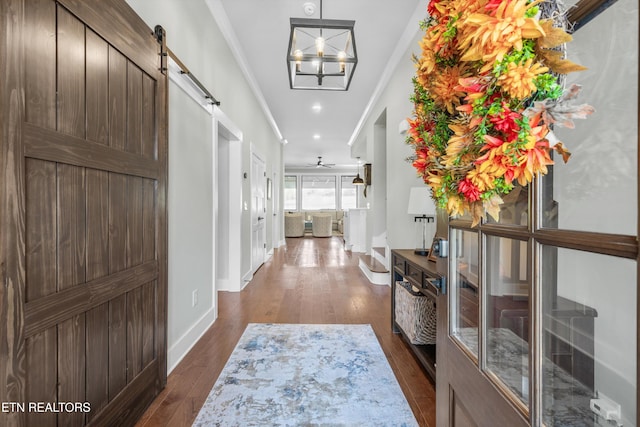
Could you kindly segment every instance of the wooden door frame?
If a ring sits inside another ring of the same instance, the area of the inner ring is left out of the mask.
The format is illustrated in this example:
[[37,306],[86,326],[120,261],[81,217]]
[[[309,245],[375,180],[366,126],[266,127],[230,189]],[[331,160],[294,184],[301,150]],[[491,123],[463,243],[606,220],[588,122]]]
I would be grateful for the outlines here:
[[228,253],[228,277],[222,279],[216,278],[216,290],[238,292],[243,289],[242,270],[242,198],[242,187],[243,183],[242,170],[243,135],[239,128],[216,106],[214,110],[215,128],[213,133],[216,140],[216,153],[219,153],[221,135],[224,137],[229,145],[228,157],[224,160],[218,155],[218,162],[227,161],[228,173],[225,180],[219,179],[217,193],[220,185],[225,185],[228,196],[228,203],[224,206],[218,202],[218,209],[225,209],[228,217],[228,229],[229,237],[222,241],[218,241],[218,248]]
[[[227,267],[229,272],[229,277],[223,281],[215,277],[214,299],[217,317],[217,290],[240,291],[242,287],[241,268],[242,248],[241,250],[242,206],[242,156],[243,134],[240,128],[217,106],[213,106],[213,133],[215,148],[214,153],[215,157],[214,164],[217,175],[218,171],[218,164],[222,159],[218,156],[221,136],[229,142],[229,157],[223,160],[228,162],[228,174],[225,180],[217,180],[214,189],[216,195],[214,203],[218,203],[216,210],[225,209],[229,219],[226,225],[230,237],[223,242],[218,241],[217,247],[227,252],[229,259]],[[219,188],[223,184],[227,186],[229,198],[227,205],[221,205],[218,200]],[[216,228],[219,222],[216,220]]]
[[[27,0],[7,0],[0,3],[0,18],[2,22],[3,36],[0,46],[0,135],[0,217],[0,317],[0,353],[3,362],[0,377],[0,402],[24,403],[26,399],[25,294],[26,269],[25,265],[26,231],[25,172],[23,131],[25,118],[25,55],[23,48],[26,31],[24,24]],[[167,183],[167,80],[163,73],[160,54],[157,61],[150,61],[141,52],[151,48],[158,52],[165,48],[164,37],[159,43],[154,34],[124,0],[113,0],[97,2],[86,2],[79,0],[60,0],[56,2],[91,27],[93,31],[118,50],[158,82],[155,102],[157,153],[156,207],[157,211],[155,243],[157,266],[157,302],[155,343],[157,359],[138,380],[112,400],[107,408],[92,423],[132,424],[166,383],[167,303],[167,228],[166,205]],[[24,426],[26,422],[25,412],[0,413],[1,424],[8,426]],[[91,164],[99,168],[101,159],[94,159]],[[83,160],[91,158],[93,154],[88,149]],[[140,34],[149,34],[141,44]]]

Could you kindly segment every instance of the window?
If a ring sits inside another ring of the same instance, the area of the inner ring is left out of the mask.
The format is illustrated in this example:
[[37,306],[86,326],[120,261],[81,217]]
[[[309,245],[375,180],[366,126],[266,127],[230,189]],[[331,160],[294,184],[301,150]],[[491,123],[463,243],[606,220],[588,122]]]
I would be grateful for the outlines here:
[[[634,260],[546,245],[541,248],[543,266],[555,265],[553,274],[547,270],[543,271],[544,278],[541,282],[542,338],[542,416],[546,425],[561,425],[566,403],[571,401],[582,413],[590,414],[590,400],[597,392],[599,398],[620,404],[621,425],[636,425],[636,328],[637,266]],[[590,416],[584,415],[585,426]],[[608,425],[603,419],[599,425]]]
[[355,176],[341,176],[341,209],[348,209],[357,208],[357,187],[352,183]]
[[301,191],[302,201],[302,210],[336,209],[336,176],[310,176],[302,176],[302,187]]
[[452,270],[456,272],[452,277],[451,287],[456,303],[452,307],[451,316],[452,328],[452,335],[460,341],[474,357],[478,358],[478,351],[479,301],[479,287],[478,283],[479,265],[478,234],[472,231],[452,229],[450,242],[452,253],[456,256],[451,258]]
[[284,211],[293,211],[297,210],[297,176],[284,176]]

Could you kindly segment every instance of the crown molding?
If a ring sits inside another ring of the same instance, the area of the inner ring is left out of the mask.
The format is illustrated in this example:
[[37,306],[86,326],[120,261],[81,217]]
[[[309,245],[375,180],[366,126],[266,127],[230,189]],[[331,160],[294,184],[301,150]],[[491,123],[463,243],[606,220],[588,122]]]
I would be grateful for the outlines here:
[[420,1],[413,14],[410,21],[398,42],[394,51],[390,57],[379,81],[370,99],[347,144],[348,146],[352,146],[361,132],[364,125],[371,114],[373,108],[378,101],[382,93],[389,83],[394,72],[401,60],[405,59],[404,54],[415,37],[420,31],[418,23],[424,19],[426,15],[426,7],[424,2]]
[[220,0],[204,0],[208,7],[240,68],[265,115],[267,120],[274,131],[278,140],[283,143],[284,139],[281,132],[259,87],[255,78],[248,65],[246,58],[224,8]]

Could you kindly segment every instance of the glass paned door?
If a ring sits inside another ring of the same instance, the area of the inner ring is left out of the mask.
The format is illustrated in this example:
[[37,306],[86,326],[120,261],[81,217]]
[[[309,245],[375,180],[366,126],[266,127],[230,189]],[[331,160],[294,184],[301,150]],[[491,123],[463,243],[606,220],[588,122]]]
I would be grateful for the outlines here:
[[478,249],[479,241],[478,233],[472,231],[453,229],[450,234],[451,248],[451,253],[456,255],[451,257],[452,264],[451,269],[453,273],[451,286],[454,303],[450,311],[452,334],[477,360],[478,356],[479,308],[479,253]]
[[486,370],[494,374],[527,408],[529,405],[529,286],[527,278],[527,261],[528,257],[527,242],[495,236],[487,236],[486,241],[485,322],[484,337],[486,344]]
[[586,120],[575,120],[575,130],[556,125],[553,132],[573,153],[566,165],[558,155],[551,173],[544,178],[543,227],[632,235],[636,234],[637,179],[638,91],[638,0],[619,0],[574,34],[569,47],[571,56],[578,63],[589,69],[567,75],[566,87],[578,82],[583,88],[576,105],[586,101],[596,109]]
[[[629,426],[636,424],[636,356],[637,318],[636,263],[632,260],[545,245],[542,249],[541,291],[542,295],[542,354],[541,361],[542,385],[541,389],[542,419],[549,426],[619,425]],[[593,405],[602,408],[612,408],[615,412],[606,417],[597,418],[592,409]]]

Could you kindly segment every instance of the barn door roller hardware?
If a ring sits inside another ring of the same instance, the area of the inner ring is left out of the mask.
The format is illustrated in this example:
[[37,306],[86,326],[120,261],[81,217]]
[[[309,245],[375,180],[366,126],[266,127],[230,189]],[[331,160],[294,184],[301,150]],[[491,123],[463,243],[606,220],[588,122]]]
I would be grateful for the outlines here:
[[160,54],[162,59],[161,71],[164,73],[167,69],[166,62],[166,56],[170,57],[178,66],[180,68],[179,73],[188,77],[195,86],[202,92],[204,97],[210,104],[219,106],[221,104],[194,75],[189,70],[165,44],[165,32],[161,25],[156,25],[154,31],[156,38],[161,46],[161,50]]

